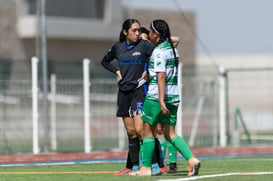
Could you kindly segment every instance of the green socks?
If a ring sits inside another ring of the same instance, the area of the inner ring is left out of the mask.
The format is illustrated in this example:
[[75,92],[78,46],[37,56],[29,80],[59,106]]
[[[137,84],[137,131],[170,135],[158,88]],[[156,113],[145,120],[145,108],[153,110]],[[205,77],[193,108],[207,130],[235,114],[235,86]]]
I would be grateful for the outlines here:
[[[142,152],[144,153],[142,159],[144,168],[145,167],[151,167],[152,158],[154,153],[155,147],[155,138],[153,137],[144,137],[143,141]],[[193,155],[188,145],[184,140],[184,139],[179,136],[175,136],[171,141],[172,145],[173,143],[174,148],[176,148],[186,160],[189,160]],[[174,153],[171,155],[175,157],[170,157],[170,164],[171,163],[175,163],[176,161],[176,150],[174,155]],[[172,159],[173,162],[171,162]],[[174,152],[174,149],[173,150]]]
[[152,158],[154,153],[155,145],[155,138],[153,137],[144,137],[143,142],[143,161],[142,159],[143,163],[143,166],[146,167],[151,167]]
[[167,142],[167,146],[168,152],[169,162],[172,163],[176,163],[177,157],[177,150],[168,140]]
[[171,141],[171,142],[181,154],[187,161],[193,156],[193,154],[190,149],[188,145],[183,138],[179,136],[175,136]]

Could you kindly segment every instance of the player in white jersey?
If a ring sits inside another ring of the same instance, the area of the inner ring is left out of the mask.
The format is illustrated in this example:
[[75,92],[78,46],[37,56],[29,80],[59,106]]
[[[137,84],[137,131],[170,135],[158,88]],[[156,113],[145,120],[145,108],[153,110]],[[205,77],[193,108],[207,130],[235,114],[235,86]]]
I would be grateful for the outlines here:
[[178,79],[178,53],[171,42],[171,33],[168,24],[163,20],[154,20],[151,24],[149,33],[149,37],[152,43],[156,46],[148,63],[149,81],[149,88],[144,102],[142,118],[144,122],[143,157],[143,165],[140,170],[128,174],[134,176],[151,175],[151,163],[155,145],[155,139],[153,134],[156,126],[159,122],[164,122],[164,133],[165,137],[181,154],[188,162],[188,176],[198,175],[200,165],[200,161],[194,156],[185,140],[174,132],[177,118],[177,111],[180,99],[179,100]]
[[[162,159],[159,160],[164,162],[161,164],[166,165],[165,160],[165,156],[168,149],[169,166],[169,170],[168,171],[166,166],[165,166],[161,168],[160,169],[161,174],[168,173],[176,173],[178,172],[177,163],[176,165],[177,155],[177,151],[175,147],[168,141],[165,139],[164,134],[163,128],[161,125],[161,123],[158,123],[156,127],[154,135],[158,140],[160,144],[161,154]],[[149,30],[144,27],[141,27],[140,29],[141,31],[140,38],[144,40],[150,41],[149,38]],[[174,47],[177,47],[179,43],[180,39],[179,37],[175,36],[171,36],[171,41]],[[157,143],[156,141],[156,146],[158,146]],[[153,173],[153,169],[152,168],[152,171]],[[153,167],[153,163],[152,166]]]

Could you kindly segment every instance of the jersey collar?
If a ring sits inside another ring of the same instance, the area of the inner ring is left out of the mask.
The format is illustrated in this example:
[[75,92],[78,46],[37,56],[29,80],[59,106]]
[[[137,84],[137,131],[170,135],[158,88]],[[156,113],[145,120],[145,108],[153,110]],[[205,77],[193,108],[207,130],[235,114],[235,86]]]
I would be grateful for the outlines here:
[[124,47],[128,50],[130,50],[136,46],[139,42],[138,40],[136,43],[129,45],[126,43],[126,41],[123,42]]

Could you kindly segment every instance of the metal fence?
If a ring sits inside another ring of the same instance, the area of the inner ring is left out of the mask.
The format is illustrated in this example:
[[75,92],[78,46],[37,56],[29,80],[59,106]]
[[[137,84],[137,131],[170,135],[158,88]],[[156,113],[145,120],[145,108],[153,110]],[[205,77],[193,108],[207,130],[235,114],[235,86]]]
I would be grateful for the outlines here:
[[[186,141],[193,147],[211,147],[219,146],[219,95],[218,70],[210,67],[183,67],[182,121],[182,134]],[[272,72],[268,72],[264,75],[258,76],[257,73],[246,75],[242,72],[237,72],[233,74],[229,74],[227,78],[229,85],[228,89],[229,97],[226,103],[229,110],[227,126],[227,133],[228,145],[233,145],[231,139],[236,133],[234,124],[233,109],[239,107],[244,118],[244,122],[251,135],[252,142],[247,142],[245,132],[239,120],[239,145],[258,144],[270,144],[269,141],[265,142],[261,142],[256,139],[258,134],[262,133],[268,139],[272,131],[272,100],[271,82]],[[84,152],[84,123],[83,90],[83,82],[82,77],[69,79],[62,75],[55,74],[57,79],[51,78],[48,82],[49,92],[48,101],[49,99],[50,137],[50,146],[49,151],[66,152]],[[0,119],[0,153],[32,152],[32,100],[30,68],[30,63],[21,71],[20,76],[4,76],[5,73],[1,72],[0,89],[0,106],[1,110]],[[116,109],[116,101],[117,89],[115,77],[109,78],[100,78],[93,76],[94,74],[90,71],[90,126],[92,149],[93,151],[102,150],[126,149],[127,145],[127,140],[123,126],[121,121],[115,117]],[[44,132],[43,111],[42,82],[39,82],[39,97],[38,108],[39,114],[39,145],[42,153],[45,143]],[[91,66],[90,70],[95,70]],[[12,72],[13,68],[9,70]]]
[[[50,128],[49,127],[51,151],[65,152],[68,151],[84,151],[84,140],[83,97],[83,80],[60,80],[56,79],[56,95],[49,91],[48,100],[49,106]],[[2,80],[0,83],[1,90],[5,89],[0,96],[0,105],[1,109],[0,124],[0,153],[32,152],[32,104],[31,81],[18,81]],[[118,147],[118,121],[115,117],[116,101],[115,102],[116,92],[116,85],[114,80],[102,79],[100,80],[91,80],[90,95],[90,114],[92,147],[96,150],[112,149]],[[39,90],[38,110],[39,140],[40,149],[42,152],[45,143],[43,113],[43,101],[42,86]],[[6,84],[12,84],[15,89],[11,89]],[[56,132],[56,139],[54,140],[52,133]],[[49,88],[53,85],[49,82]]]
[[[227,102],[229,110],[228,127],[228,131],[230,134],[230,143],[233,144],[245,145],[252,144],[273,144],[273,90],[273,84],[272,80],[273,76],[273,68],[266,67],[263,68],[227,69],[228,91],[228,100]],[[237,135],[236,136],[237,131],[239,134],[239,139],[235,140]]]
[[205,147],[218,146],[218,131],[219,133],[218,124],[218,91],[217,70],[212,67],[183,67],[183,73],[182,80],[183,84],[182,93],[182,110],[183,114],[182,123],[182,134],[186,141],[188,141],[189,145],[193,147]]

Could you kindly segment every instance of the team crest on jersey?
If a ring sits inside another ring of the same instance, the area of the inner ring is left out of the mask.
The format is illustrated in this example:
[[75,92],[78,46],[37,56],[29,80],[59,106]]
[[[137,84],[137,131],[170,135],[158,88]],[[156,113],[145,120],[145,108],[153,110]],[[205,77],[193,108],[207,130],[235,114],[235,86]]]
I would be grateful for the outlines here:
[[139,52],[135,52],[131,55],[134,56],[138,56],[142,54]]

